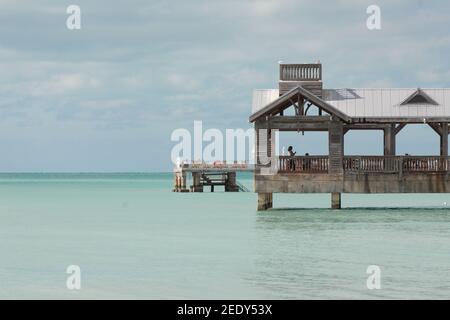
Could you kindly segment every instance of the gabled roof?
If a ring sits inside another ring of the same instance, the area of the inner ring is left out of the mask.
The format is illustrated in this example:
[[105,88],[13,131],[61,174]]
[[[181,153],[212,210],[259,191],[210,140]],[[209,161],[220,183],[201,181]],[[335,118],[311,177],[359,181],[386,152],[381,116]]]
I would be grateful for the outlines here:
[[[363,88],[355,89],[345,88],[343,89],[324,89],[322,92],[323,100],[351,118],[365,118],[367,119],[379,117],[386,118],[424,118],[428,119],[433,118],[450,118],[450,88],[429,88],[425,89],[409,88]],[[415,99],[419,96],[423,97]]]
[[344,121],[348,122],[352,119],[341,111],[325,101],[318,97],[313,94],[309,91],[300,86],[297,86],[283,95],[277,99],[273,101],[261,109],[255,112],[250,116],[249,121],[252,122],[256,121],[258,118],[262,117],[279,112],[292,105],[292,99],[299,95],[311,102],[315,105],[321,108],[327,112],[339,118]]
[[253,92],[252,103],[252,107],[251,114],[255,113],[256,112],[266,106],[280,97],[279,90],[280,89],[254,89]]
[[418,88],[415,92],[405,99],[400,105],[417,105],[424,104],[438,105],[438,103],[425,93],[422,89]]

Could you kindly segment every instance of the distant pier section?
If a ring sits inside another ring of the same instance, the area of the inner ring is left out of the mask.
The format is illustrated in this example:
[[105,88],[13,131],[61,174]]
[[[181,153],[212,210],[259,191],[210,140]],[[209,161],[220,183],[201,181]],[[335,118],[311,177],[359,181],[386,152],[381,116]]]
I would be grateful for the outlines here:
[[213,163],[198,162],[184,163],[177,166],[174,170],[174,183],[173,192],[203,192],[205,187],[209,188],[211,192],[214,192],[216,186],[223,186],[225,192],[248,192],[249,190],[242,184],[237,181],[237,172],[254,172],[254,166],[250,165],[246,162],[227,164],[227,161],[217,161]]

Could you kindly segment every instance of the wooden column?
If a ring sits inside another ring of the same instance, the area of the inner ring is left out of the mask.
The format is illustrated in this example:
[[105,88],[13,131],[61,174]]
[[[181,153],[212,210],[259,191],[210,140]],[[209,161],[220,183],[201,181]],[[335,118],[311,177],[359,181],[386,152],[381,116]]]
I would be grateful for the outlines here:
[[261,164],[260,157],[261,150],[260,143],[261,139],[260,134],[260,122],[258,119],[255,123],[255,151],[254,158],[255,164],[256,166],[260,164]]
[[182,186],[181,186],[183,190],[187,190],[186,186],[187,180],[187,175],[184,171],[182,174]]
[[448,123],[441,123],[441,127],[440,144],[440,155],[443,156],[448,156],[448,140],[449,128]]
[[331,195],[331,208],[334,209],[341,209],[341,193],[335,192],[334,191]]
[[[255,126],[257,139],[256,144],[256,164],[265,167],[269,165],[272,152],[271,147],[271,131],[270,129],[259,131],[261,127],[258,122]],[[258,193],[258,197],[257,210],[259,211],[266,210],[272,207],[272,193]],[[260,174],[257,169],[253,175]],[[270,128],[268,122],[266,127],[266,128]],[[261,168],[261,170],[267,169],[265,168]],[[266,162],[269,161],[269,163]]]
[[174,172],[173,177],[173,192],[177,192],[178,190],[178,176],[176,172]]
[[[343,175],[343,165],[344,143],[344,132],[343,123],[337,119],[333,119],[329,124],[329,173],[332,174]],[[331,195],[331,209],[341,209],[341,192],[333,192]]]
[[273,194],[271,193],[258,193],[258,211],[263,211],[269,209],[273,207]]
[[396,129],[395,124],[391,124],[383,130],[384,132],[384,155],[395,155],[396,153]]
[[225,191],[228,192],[238,192],[239,190],[237,186],[236,179],[236,172],[228,172],[227,175],[225,186]]
[[299,114],[300,115],[304,115],[305,111],[304,106],[305,102],[303,98],[299,96],[298,100]]
[[343,125],[341,121],[332,119],[329,124],[329,173],[334,174],[343,174]]
[[266,129],[268,125],[261,129],[260,123],[257,122],[255,125],[255,132],[256,130],[255,138],[256,142],[255,151],[255,164],[265,166],[269,165],[270,161],[271,151],[271,129]]
[[186,188],[187,179],[187,175],[186,172],[182,171],[177,171],[179,172],[175,172],[174,177],[174,189],[172,189],[176,192],[187,192],[190,190]]
[[192,191],[195,192],[203,192],[203,186],[201,183],[201,173],[199,172],[193,172],[192,174],[193,182]]

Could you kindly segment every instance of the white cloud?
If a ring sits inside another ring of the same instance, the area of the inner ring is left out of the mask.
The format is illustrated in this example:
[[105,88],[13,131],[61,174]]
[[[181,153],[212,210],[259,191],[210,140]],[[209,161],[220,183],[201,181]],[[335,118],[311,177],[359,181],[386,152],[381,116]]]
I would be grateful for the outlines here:
[[83,101],[80,103],[80,107],[90,109],[98,109],[96,110],[103,109],[110,109],[127,108],[135,104],[137,102],[132,99],[113,99],[109,100],[108,99],[104,100],[89,100]]
[[39,82],[35,82],[30,85],[30,94],[36,96],[59,95],[65,94],[79,90],[83,88],[94,88],[99,87],[100,81],[94,77],[86,76],[79,74],[61,74],[57,75],[52,75],[49,79]]
[[[112,6],[108,1],[78,0],[83,16],[83,33],[70,33],[65,26],[64,5],[51,0],[11,1],[0,0],[2,25],[0,32],[0,119],[3,136],[24,136],[23,126],[28,126],[29,137],[43,134],[46,129],[48,137],[58,135],[63,142],[65,132],[60,129],[71,127],[73,132],[90,130],[92,137],[118,130],[131,141],[142,138],[134,135],[137,125],[158,136],[176,126],[190,126],[194,119],[204,119],[207,125],[243,127],[248,125],[252,89],[276,87],[277,81],[277,61],[300,62],[323,61],[324,87],[397,86],[450,86],[449,36],[450,22],[447,16],[450,4],[430,1],[421,3],[404,0],[378,0],[382,10],[382,30],[371,32],[365,26],[367,4],[358,0],[331,2],[308,0],[208,0],[188,1],[136,0],[126,4]],[[168,147],[163,140],[160,148]]]

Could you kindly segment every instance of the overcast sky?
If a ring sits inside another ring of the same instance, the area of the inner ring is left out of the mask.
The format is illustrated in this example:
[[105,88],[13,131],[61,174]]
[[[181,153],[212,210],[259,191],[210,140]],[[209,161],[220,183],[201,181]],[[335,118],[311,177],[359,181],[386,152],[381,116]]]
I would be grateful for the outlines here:
[[[324,87],[450,87],[450,4],[444,1],[397,0],[381,1],[320,1],[268,0],[248,1],[240,0],[164,1],[152,0],[104,1],[0,0],[0,144],[1,150],[0,171],[167,171],[171,169],[170,151],[174,143],[170,141],[170,133],[178,127],[192,128],[194,120],[202,120],[205,128],[247,128],[251,104],[251,93],[254,88],[276,88],[279,61],[299,63],[321,61],[323,66]],[[439,153],[439,139],[430,128],[412,126],[400,133],[398,147],[399,152],[422,154]],[[381,153],[381,135],[357,132],[346,135],[346,153]],[[82,30],[71,31],[66,28],[66,8],[71,4],[80,5],[82,12]],[[374,3],[381,7],[382,30],[370,31],[366,28],[366,7]],[[316,141],[326,148],[326,141],[313,135],[310,153],[314,154]]]

